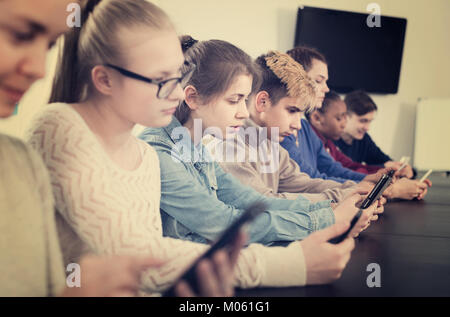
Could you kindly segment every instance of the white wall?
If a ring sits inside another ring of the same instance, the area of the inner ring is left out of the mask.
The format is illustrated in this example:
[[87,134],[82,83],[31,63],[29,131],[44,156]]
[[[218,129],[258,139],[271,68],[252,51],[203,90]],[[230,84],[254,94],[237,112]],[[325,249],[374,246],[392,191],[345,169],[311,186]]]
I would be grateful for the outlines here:
[[415,166],[419,169],[425,170],[432,169],[435,171],[450,171],[450,148],[448,138],[450,135],[450,127],[449,123],[450,113],[450,98],[444,99],[438,98],[436,99],[424,99],[419,102],[417,109],[417,113],[414,150],[415,156]]
[[[450,0],[377,0],[382,14],[408,18],[408,23],[399,89],[398,95],[372,96],[379,107],[378,116],[373,125],[371,135],[384,151],[396,159],[404,155],[413,157],[414,130],[417,100],[421,97],[450,97],[450,42],[448,34],[450,30]],[[243,49],[254,57],[271,49],[286,50],[293,46],[297,10],[300,5],[306,5],[351,11],[366,12],[367,4],[373,1],[355,0],[240,0],[158,0],[154,3],[159,5],[170,15],[180,34],[187,33],[198,39],[203,40],[215,38],[230,41]],[[47,98],[50,85],[48,80],[36,84],[20,104],[19,115],[14,118],[0,121],[0,131],[22,136],[30,118]],[[54,65],[54,55],[49,60],[49,70]]]
[[[373,124],[371,135],[384,151],[397,160],[403,155],[413,157],[414,130],[417,100],[422,97],[450,97],[450,41],[448,33],[450,32],[450,0],[431,0],[427,1],[411,0],[377,0],[383,15],[403,17],[408,19],[403,62],[398,95],[372,95],[379,108],[377,119]],[[254,57],[271,49],[285,51],[293,46],[295,31],[297,10],[300,5],[305,5],[350,11],[365,12],[368,4],[376,1],[352,0],[229,0],[225,1],[211,0],[161,0],[160,5],[172,18],[180,33],[187,33],[198,39],[203,40],[215,38],[227,40],[242,48]]]

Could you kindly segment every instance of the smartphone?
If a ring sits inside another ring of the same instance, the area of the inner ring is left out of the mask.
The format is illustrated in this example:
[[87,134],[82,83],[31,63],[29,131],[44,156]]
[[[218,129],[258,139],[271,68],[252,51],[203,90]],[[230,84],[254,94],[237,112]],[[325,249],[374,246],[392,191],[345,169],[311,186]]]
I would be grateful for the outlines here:
[[235,240],[242,226],[248,224],[265,211],[267,207],[264,203],[259,202],[252,205],[244,211],[243,215],[230,226],[211,247],[208,251],[203,254],[180,278],[173,286],[163,293],[163,297],[175,297],[175,286],[179,280],[183,280],[188,283],[192,290],[197,294],[199,293],[199,288],[196,273],[196,267],[200,261],[206,258],[211,258],[214,254],[216,252],[221,249],[225,249],[225,250],[231,246]]
[[400,171],[405,167],[407,166],[407,162],[404,162],[401,166],[397,171],[399,172]]
[[384,174],[377,183],[369,194],[364,200],[361,204],[360,207],[361,209],[365,209],[369,207],[374,202],[380,198],[386,188],[391,184],[393,177],[395,173],[395,170],[392,170],[387,173],[389,174]]
[[432,173],[433,169],[432,169],[428,170],[428,172],[420,179],[420,183],[424,182],[431,173]]
[[359,209],[357,213],[352,220],[349,228],[346,232],[341,235],[330,240],[328,242],[333,244],[337,244],[343,241],[349,234],[358,221],[362,214],[363,210],[361,209]]

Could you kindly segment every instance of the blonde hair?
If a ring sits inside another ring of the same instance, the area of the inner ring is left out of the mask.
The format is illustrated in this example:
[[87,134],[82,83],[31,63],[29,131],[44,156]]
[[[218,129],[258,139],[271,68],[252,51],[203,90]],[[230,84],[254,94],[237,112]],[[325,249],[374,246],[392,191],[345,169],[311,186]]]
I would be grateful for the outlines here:
[[306,107],[305,111],[310,111],[315,107],[316,86],[312,79],[307,74],[303,67],[287,54],[282,53],[275,51],[271,51],[264,57],[267,66],[286,87],[288,96],[304,100]]
[[125,63],[121,59],[121,48],[117,36],[119,29],[125,27],[145,26],[158,30],[174,28],[166,14],[160,8],[145,0],[83,0],[82,23],[80,28],[75,27],[64,36],[64,42],[60,53],[50,99],[50,103],[57,102],[74,103],[83,101],[91,95],[93,87],[91,80],[91,71],[94,66],[109,63]]

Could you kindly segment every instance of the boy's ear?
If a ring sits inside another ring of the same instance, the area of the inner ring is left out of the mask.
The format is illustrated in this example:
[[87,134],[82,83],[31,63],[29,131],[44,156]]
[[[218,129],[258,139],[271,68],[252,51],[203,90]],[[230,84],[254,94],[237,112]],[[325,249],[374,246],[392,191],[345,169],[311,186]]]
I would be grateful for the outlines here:
[[185,102],[187,105],[191,110],[195,110],[198,108],[199,104],[199,96],[197,91],[195,87],[191,85],[187,85],[184,90]]
[[256,94],[255,101],[255,107],[258,113],[265,112],[271,105],[271,101],[268,92],[264,91],[260,91]]

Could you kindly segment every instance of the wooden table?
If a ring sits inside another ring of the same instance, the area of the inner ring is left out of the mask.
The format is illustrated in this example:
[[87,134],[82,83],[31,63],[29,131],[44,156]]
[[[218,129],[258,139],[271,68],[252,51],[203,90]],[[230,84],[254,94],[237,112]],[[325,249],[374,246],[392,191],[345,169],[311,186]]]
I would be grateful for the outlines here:
[[[329,285],[285,288],[263,288],[237,291],[237,296],[273,297],[282,296],[450,296],[450,183],[442,182],[430,188],[424,201],[401,201],[391,202],[386,205],[384,215],[376,222],[371,225],[356,241],[356,245],[351,259],[339,280]],[[381,287],[368,287],[366,280],[371,273],[366,267],[371,263],[377,263],[380,267]]]

